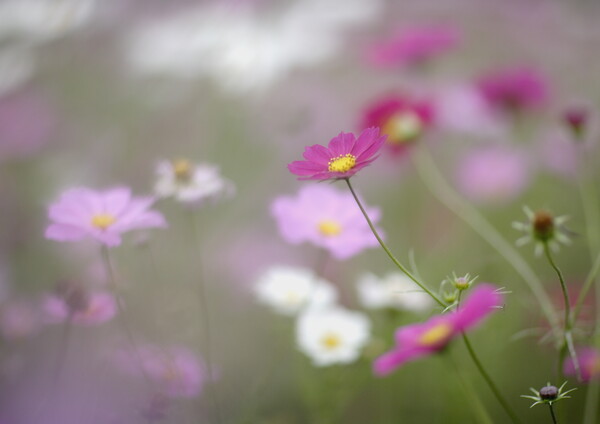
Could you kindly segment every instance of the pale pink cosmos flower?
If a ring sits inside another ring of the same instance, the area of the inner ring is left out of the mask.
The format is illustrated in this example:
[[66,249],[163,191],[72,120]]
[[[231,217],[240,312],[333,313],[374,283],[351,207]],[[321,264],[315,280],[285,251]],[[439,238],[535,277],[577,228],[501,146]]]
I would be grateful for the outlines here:
[[456,48],[461,42],[462,35],[459,29],[453,26],[447,25],[423,25],[409,27],[399,30],[390,38],[379,42],[371,46],[367,53],[367,61],[372,65],[380,67],[402,66],[409,65],[420,64],[441,54]]
[[471,329],[502,305],[503,297],[494,285],[484,283],[477,286],[466,300],[461,304],[459,309],[449,313],[435,316],[423,323],[413,324],[399,328],[395,334],[396,346],[390,351],[377,358],[374,363],[374,371],[377,375],[382,376],[390,373],[407,362],[421,358],[443,350],[454,338]]
[[519,150],[501,146],[488,146],[475,149],[467,153],[459,162],[456,177],[459,190],[471,200],[483,204],[501,204],[514,199],[525,190],[531,179],[531,165],[527,156]]
[[199,395],[205,383],[209,378],[204,363],[193,353],[189,349],[179,346],[166,347],[154,346],[143,346],[134,353],[130,350],[117,352],[116,358],[116,364],[126,373],[137,376],[143,376],[144,373],[158,385],[158,389],[168,397],[177,398],[191,398]]
[[491,105],[499,109],[511,111],[526,109],[534,109],[543,106],[548,102],[550,95],[549,84],[545,75],[536,69],[528,67],[515,67],[496,70],[486,74],[480,77],[477,84],[482,94]]
[[380,127],[382,135],[387,135],[386,143],[394,153],[400,153],[405,152],[412,142],[416,140],[433,124],[434,112],[433,104],[429,101],[425,100],[416,100],[406,95],[396,94],[390,94],[378,99],[367,107],[364,112],[362,126],[363,128],[374,127]]
[[[347,259],[359,253],[366,248],[377,247],[378,243],[350,193],[343,192],[329,185],[314,185],[303,187],[295,197],[287,196],[281,196],[274,200],[270,207],[271,214],[276,220],[279,231],[284,240],[293,244],[308,242],[327,250],[337,259]],[[379,209],[366,207],[366,211],[373,222],[377,223],[381,215]]]
[[342,132],[331,140],[327,147],[316,145],[306,147],[303,155],[306,160],[293,162],[287,165],[290,172],[299,176],[298,180],[323,180],[349,178],[368,165],[377,158],[376,154],[385,142],[386,136],[380,136],[379,128],[367,128],[357,138],[351,133]]
[[96,191],[85,188],[77,188],[68,190],[62,194],[58,201],[50,206],[48,215],[51,221],[45,232],[46,238],[59,241],[76,241],[90,237],[107,246],[117,246],[121,244],[121,234],[132,230],[154,228],[164,228],[167,224],[162,214],[148,209],[155,200],[150,197],[132,197],[131,190],[125,187],[119,187],[103,191]]
[[[598,349],[591,347],[585,347],[583,348],[577,349],[577,359],[578,359],[581,376],[582,381],[587,382],[600,377],[600,352]],[[576,376],[577,374],[572,358],[568,357],[566,360],[563,367],[563,371],[565,375]]]
[[117,308],[116,299],[110,293],[97,292],[87,295],[75,304],[63,296],[57,294],[49,295],[43,300],[43,307],[46,321],[50,323],[58,323],[63,322],[70,318],[71,322],[81,325],[88,326],[99,325],[112,319],[117,314]]

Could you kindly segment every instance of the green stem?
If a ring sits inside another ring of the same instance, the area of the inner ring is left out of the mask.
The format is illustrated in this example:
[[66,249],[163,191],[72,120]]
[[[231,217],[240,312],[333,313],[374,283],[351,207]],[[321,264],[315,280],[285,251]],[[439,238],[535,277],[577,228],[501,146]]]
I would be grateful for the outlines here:
[[504,398],[492,379],[483,366],[476,354],[467,336],[463,332],[462,336],[466,347],[472,359],[478,370],[486,382],[496,398],[511,420],[515,424],[521,424],[521,421]]
[[131,349],[138,359],[141,372],[147,384],[150,384],[151,380],[147,373],[144,365],[144,361],[137,347],[137,345],[129,324],[123,305],[122,297],[120,294],[109,252],[107,246],[102,246],[101,251],[103,260],[108,278],[108,283],[116,302],[118,314],[118,319],[126,334],[131,345]]
[[532,269],[511,244],[505,240],[502,236],[476,208],[460,197],[444,179],[435,165],[431,157],[424,150],[416,151],[416,168],[422,180],[437,199],[460,218],[502,255],[521,277],[527,285],[540,305],[542,310],[551,326],[556,337],[560,337],[560,326],[558,316],[552,303],[541,282]]
[[573,325],[579,317],[583,303],[598,274],[600,270],[600,252],[594,262],[592,268],[589,273],[585,281],[575,304],[573,315]]
[[212,361],[212,340],[211,333],[210,316],[205,285],[205,279],[204,268],[202,262],[200,229],[195,216],[191,214],[193,234],[200,254],[197,260],[199,280],[198,286],[200,306],[201,318],[203,325],[203,331],[205,348],[204,352],[209,380],[208,388],[215,413],[217,423],[222,422],[221,417],[221,413],[215,386],[210,380],[213,378],[214,368]]
[[546,241],[543,245],[545,255],[551,266],[558,276],[563,296],[565,310],[564,319],[564,341],[559,352],[559,361],[558,365],[559,371],[559,375],[562,376],[562,366],[568,350],[572,358],[574,367],[580,378],[580,371],[577,356],[574,347],[571,333],[572,328],[570,300],[566,284],[562,273],[560,269],[556,264],[552,256],[549,245]]
[[445,303],[419,280],[405,267],[400,263],[392,253],[380,236],[355,192],[348,177],[345,180],[354,198],[374,235],[385,252],[395,265],[407,276],[438,303],[441,307],[446,307]]
[[555,415],[553,408],[552,403],[548,403],[550,411],[551,416],[552,418],[553,424],[558,424],[558,422]]

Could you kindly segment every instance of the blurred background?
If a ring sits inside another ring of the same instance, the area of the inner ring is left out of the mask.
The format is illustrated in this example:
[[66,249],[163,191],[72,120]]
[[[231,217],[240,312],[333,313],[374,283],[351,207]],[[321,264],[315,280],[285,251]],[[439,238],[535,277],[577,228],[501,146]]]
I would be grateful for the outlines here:
[[[255,285],[261,274],[274,265],[321,267],[324,251],[309,244],[290,245],[282,238],[268,209],[277,196],[293,196],[305,185],[288,172],[285,165],[300,158],[305,146],[326,143],[341,131],[357,132],[376,123],[372,116],[379,103],[391,98],[413,112],[397,146],[383,149],[381,157],[352,180],[366,203],[382,210],[380,223],[390,247],[406,263],[411,253],[421,276],[435,289],[448,275],[469,273],[508,289],[508,307],[471,336],[480,356],[511,403],[526,422],[550,423],[549,412],[518,397],[556,378],[556,348],[545,339],[545,319],[522,278],[499,253],[427,188],[413,154],[418,148],[432,157],[443,186],[485,217],[511,245],[521,236],[510,224],[526,220],[523,205],[569,216],[574,241],[556,256],[576,297],[600,246],[598,229],[584,212],[597,203],[597,112],[599,97],[600,4],[594,1],[505,1],[263,0],[211,1],[103,0],[0,0],[0,212],[0,421],[8,423],[318,423],[323,400],[340,393],[336,423],[479,423],[457,383],[455,370],[442,354],[407,365],[385,379],[372,376],[371,360],[391,346],[394,328],[432,315],[401,310],[369,310],[362,306],[355,285],[365,271],[382,276],[395,269],[380,249],[369,249],[348,260],[330,260],[318,271],[338,288],[343,306],[369,315],[372,338],[356,362],[319,369],[296,346],[293,318],[277,315],[256,300]],[[112,356],[128,342],[118,318],[90,327],[48,322],[42,303],[63,281],[75,281],[90,290],[107,290],[108,277],[96,242],[59,243],[44,238],[48,207],[68,188],[85,187],[98,190],[127,185],[137,195],[152,195],[159,161],[179,159],[215,164],[235,186],[235,195],[194,209],[165,198],[155,203],[169,224],[168,229],[131,233],[111,254],[130,329],[139,345],[185,350],[202,376],[194,396],[163,396],[140,376],[123,371]],[[472,384],[496,423],[508,420],[471,363],[460,342],[450,347],[461,376]],[[529,244],[517,249],[539,278],[558,309],[563,308],[560,287],[552,270]],[[584,405],[588,387],[571,378],[574,398],[558,406],[564,422],[600,422]],[[212,334],[212,376],[203,365],[205,324],[197,295],[201,266]],[[594,296],[584,305],[580,339],[593,344]],[[219,407],[208,399],[207,385],[214,387]]]

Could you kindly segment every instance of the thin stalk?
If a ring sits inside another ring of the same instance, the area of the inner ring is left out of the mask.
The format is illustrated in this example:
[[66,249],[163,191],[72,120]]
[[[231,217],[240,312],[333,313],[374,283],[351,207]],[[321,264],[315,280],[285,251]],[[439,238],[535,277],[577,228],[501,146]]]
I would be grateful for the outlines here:
[[108,278],[108,284],[115,298],[118,312],[118,318],[127,336],[134,354],[135,354],[139,362],[140,369],[147,384],[150,384],[151,380],[145,369],[144,361],[139,351],[134,337],[129,325],[123,306],[122,298],[119,291],[108,249],[106,246],[102,246],[101,251],[102,257]]
[[595,260],[591,269],[587,276],[582,288],[576,301],[573,314],[573,325],[579,317],[583,303],[598,274],[600,270],[600,252]]
[[435,294],[420,281],[405,267],[400,263],[392,253],[380,236],[355,192],[348,177],[345,180],[354,198],[374,235],[385,252],[395,265],[407,276],[438,303],[441,307],[446,307],[445,303]]
[[466,347],[468,351],[470,356],[478,370],[486,382],[488,386],[509,417],[513,424],[521,424],[520,420],[516,414],[512,409],[507,401],[505,400],[500,391],[493,381],[491,377],[487,372],[480,361],[475,352],[467,336],[463,332],[462,336]]
[[560,269],[556,264],[552,256],[549,245],[548,243],[543,243],[544,253],[551,266],[558,276],[563,296],[565,310],[564,319],[564,341],[559,353],[559,361],[558,365],[559,371],[559,375],[562,376],[562,365],[566,356],[568,350],[573,360],[573,364],[578,375],[580,378],[580,369],[571,334],[572,328],[570,300],[566,284],[562,273]]
[[[198,267],[198,272],[199,280],[198,285],[201,319],[203,326],[203,331],[205,348],[204,353],[209,377],[212,381],[214,369],[212,359],[212,340],[210,318],[210,314],[208,309],[207,292],[205,286],[205,275],[201,251],[201,241],[199,225],[194,214],[191,214],[192,228],[198,251],[200,257],[196,260]],[[221,413],[215,386],[210,380],[208,391],[209,391],[217,423],[222,422],[221,417]]]
[[558,317],[554,307],[540,280],[532,269],[513,246],[507,241],[502,236],[477,209],[458,195],[442,176],[431,158],[426,152],[421,150],[416,152],[416,168],[422,180],[437,199],[460,218],[496,250],[513,267],[530,289],[540,306],[556,337],[560,336],[560,326]]
[[553,424],[558,424],[558,422],[555,415],[553,408],[552,403],[548,403],[550,412],[552,418]]

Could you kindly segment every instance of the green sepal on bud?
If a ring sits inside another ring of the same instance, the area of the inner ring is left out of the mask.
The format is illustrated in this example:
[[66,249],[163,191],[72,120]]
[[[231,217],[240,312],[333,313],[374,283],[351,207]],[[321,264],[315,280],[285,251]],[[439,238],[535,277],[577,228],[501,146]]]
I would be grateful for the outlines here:
[[561,400],[572,398],[567,395],[577,389],[575,388],[564,391],[563,390],[567,383],[566,381],[558,388],[548,383],[538,391],[531,387],[530,390],[534,395],[521,395],[521,397],[529,399],[534,400],[534,403],[530,406],[531,408],[537,405],[542,404],[552,404]]

